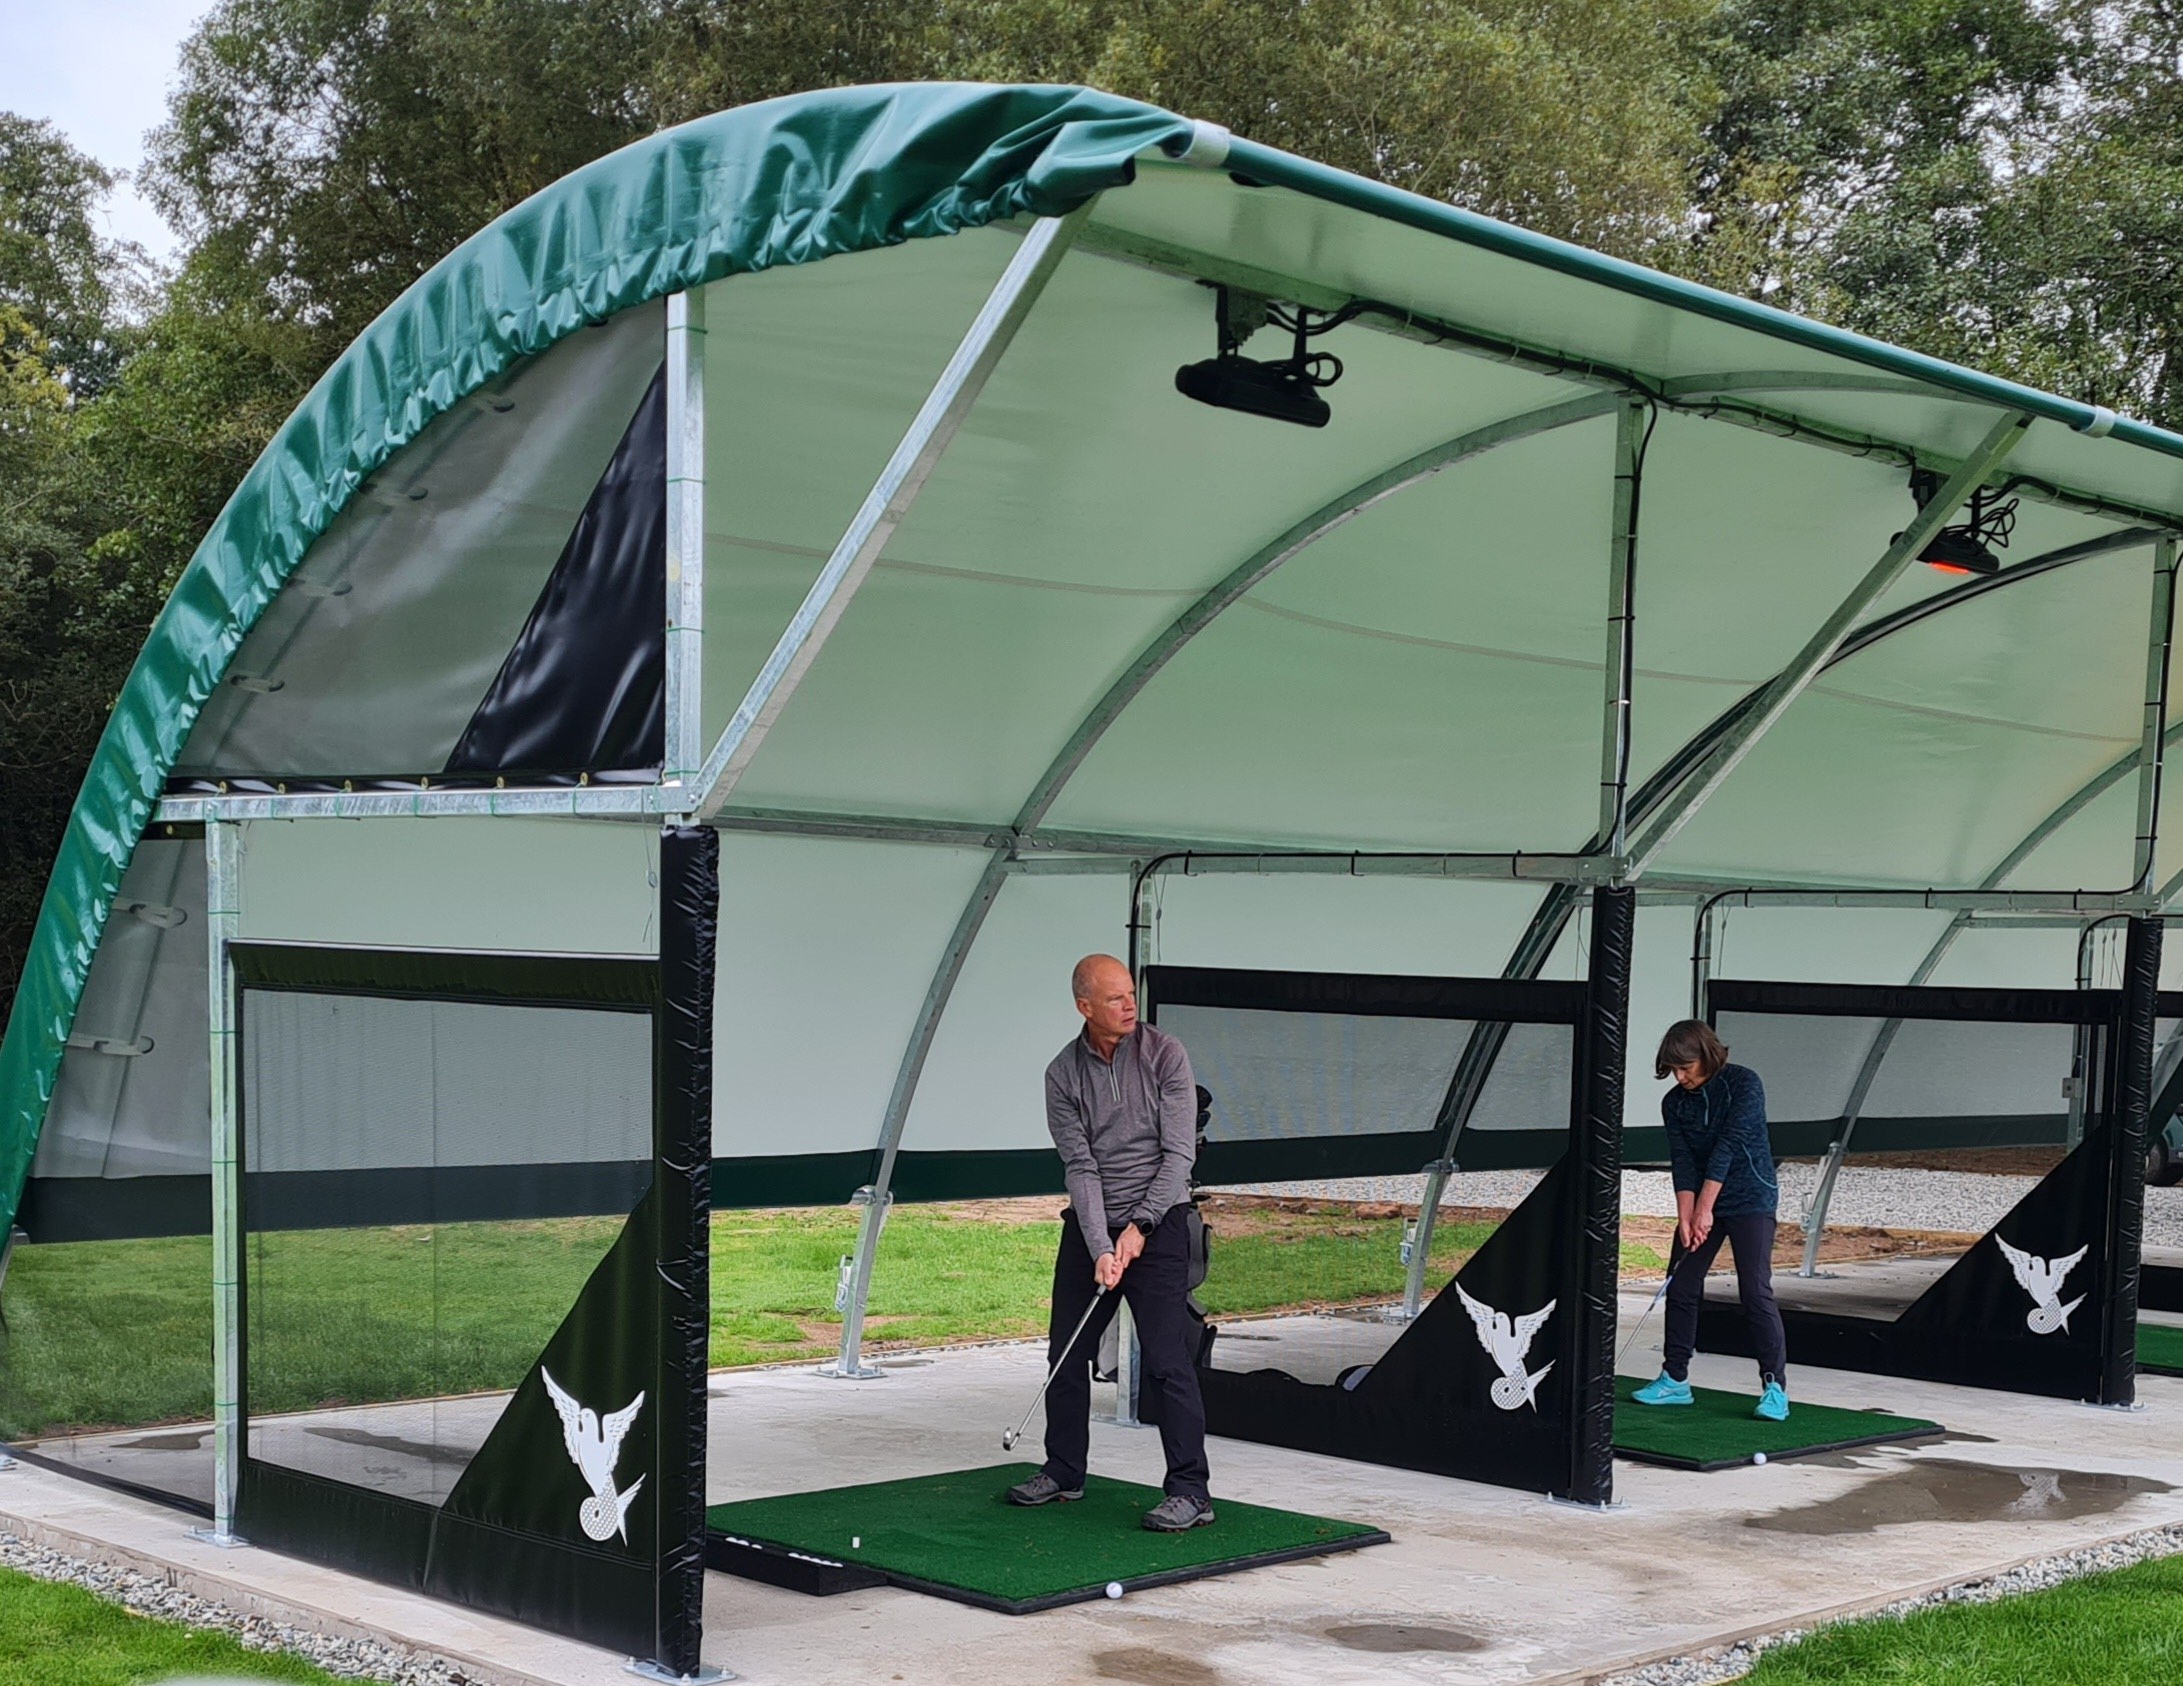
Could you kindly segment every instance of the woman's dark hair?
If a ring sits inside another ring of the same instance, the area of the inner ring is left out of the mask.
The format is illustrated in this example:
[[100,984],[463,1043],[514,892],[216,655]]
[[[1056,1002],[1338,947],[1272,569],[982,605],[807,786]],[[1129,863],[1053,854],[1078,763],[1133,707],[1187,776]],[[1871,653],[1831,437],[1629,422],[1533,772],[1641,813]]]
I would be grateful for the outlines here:
[[1656,1058],[1655,1078],[1668,1078],[1676,1067],[1698,1064],[1705,1080],[1710,1081],[1727,1062],[1729,1051],[1709,1025],[1697,1020],[1683,1020],[1671,1026],[1662,1039]]

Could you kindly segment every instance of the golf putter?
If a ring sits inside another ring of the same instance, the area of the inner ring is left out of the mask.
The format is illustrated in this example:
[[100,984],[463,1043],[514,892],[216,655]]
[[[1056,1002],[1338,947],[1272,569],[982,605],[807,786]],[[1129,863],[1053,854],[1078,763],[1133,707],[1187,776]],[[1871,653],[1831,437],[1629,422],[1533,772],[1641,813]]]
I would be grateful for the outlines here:
[[1106,1285],[1102,1284],[1096,1290],[1095,1295],[1023,1416],[1015,1428],[1004,1431],[1001,1441],[1004,1451],[1013,1449],[1058,1372],[1108,1291]]

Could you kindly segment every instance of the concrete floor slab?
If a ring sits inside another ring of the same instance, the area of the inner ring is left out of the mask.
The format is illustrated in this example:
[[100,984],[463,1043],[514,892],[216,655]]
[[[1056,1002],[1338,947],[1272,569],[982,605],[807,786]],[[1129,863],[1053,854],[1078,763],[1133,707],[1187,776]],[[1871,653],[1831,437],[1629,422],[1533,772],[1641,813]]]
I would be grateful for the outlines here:
[[[1799,1368],[1799,1398],[1935,1418],[1952,1430],[1947,1440],[1704,1475],[1619,1464],[1617,1508],[1595,1513],[1496,1488],[1229,1441],[1213,1443],[1215,1493],[1383,1525],[1394,1544],[1014,1619],[890,1588],[818,1600],[716,1575],[707,1579],[707,1659],[753,1680],[819,1686],[1027,1679],[1171,1686],[1240,1686],[1244,1682],[1560,1682],[1857,1610],[2183,1517],[2183,1380],[2143,1379],[2141,1411],[2116,1412],[1998,1393]],[[803,1369],[716,1376],[708,1496],[717,1501],[988,1464],[1044,1374],[1040,1349],[1026,1343],[943,1354],[870,1382],[837,1382]],[[184,1518],[27,1466],[0,1475],[0,1527],[175,1577],[193,1590],[459,1657],[483,1680],[580,1686],[623,1680],[619,1658],[253,1549],[224,1554],[187,1539]],[[1251,1368],[1272,1348],[1337,1357],[1381,1331],[1360,1319],[1274,1319],[1233,1330],[1275,1339],[1229,1346]],[[1096,1424],[1092,1460],[1102,1473],[1156,1482],[1162,1467],[1155,1434]],[[1693,1378],[1707,1386],[1747,1387],[1748,1362],[1701,1356]],[[1657,1339],[1629,1355],[1633,1372],[1657,1364]],[[1643,1314],[1646,1294],[1623,1297],[1626,1321]]]

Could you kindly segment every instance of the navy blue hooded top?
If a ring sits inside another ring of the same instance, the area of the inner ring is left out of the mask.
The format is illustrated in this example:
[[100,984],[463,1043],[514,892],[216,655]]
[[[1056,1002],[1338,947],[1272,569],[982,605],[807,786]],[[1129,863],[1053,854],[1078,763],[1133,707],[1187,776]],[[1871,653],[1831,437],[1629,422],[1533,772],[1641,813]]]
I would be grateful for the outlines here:
[[1776,1212],[1778,1189],[1767,1126],[1763,1085],[1754,1070],[1729,1063],[1696,1091],[1672,1085],[1662,1097],[1662,1114],[1670,1150],[1674,1189],[1695,1194],[1707,1180],[1722,1184],[1713,1209],[1717,1219]]

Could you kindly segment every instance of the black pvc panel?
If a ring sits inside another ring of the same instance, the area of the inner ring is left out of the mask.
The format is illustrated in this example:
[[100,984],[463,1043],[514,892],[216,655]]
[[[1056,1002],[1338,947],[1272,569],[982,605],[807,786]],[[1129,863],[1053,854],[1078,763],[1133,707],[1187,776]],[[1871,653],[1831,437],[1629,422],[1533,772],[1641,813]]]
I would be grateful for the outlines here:
[[230,943],[229,951],[239,983],[247,988],[289,989],[324,994],[349,993],[455,1001],[480,1000],[517,1004],[569,1004],[604,1010],[651,1011],[656,1001],[656,964],[649,959],[611,956],[575,956],[422,949],[350,948],[271,942]]
[[666,443],[665,366],[648,389],[503,665],[447,760],[446,773],[602,772],[660,766],[664,754]]
[[[1572,1172],[1566,1159],[1554,1168],[1437,1295],[1355,1387],[1309,1384],[1278,1370],[1234,1371],[1201,1366],[1199,1373],[1209,1433],[1332,1456],[1464,1478],[1540,1493],[1567,1493],[1576,1456],[1574,1409],[1581,1378],[1565,1360],[1571,1344],[1567,1327],[1583,1314],[1567,1293],[1577,1255]],[[1492,1357],[1464,1294],[1489,1317],[1503,1317],[1524,1379],[1518,1380]]]
[[2069,1024],[2109,1019],[2121,1008],[2118,992],[2044,989],[2007,989],[1868,985],[1716,979],[1707,986],[1710,1015],[1736,1011],[1861,1017]]
[[[2113,1404],[2127,1404],[2133,1395],[2146,1118],[2150,1101],[2160,929],[2158,921],[2132,921],[2123,991],[1994,990],[1717,981],[1708,1002],[1716,1018],[1730,1012],[2083,1027],[2088,1037],[2082,1142],[1934,1284],[1893,1320],[1784,1308],[1790,1362]],[[2056,1118],[1874,1120],[1895,1127],[1946,1126],[1956,1133],[2055,1138]],[[1739,1308],[1708,1300],[1701,1311],[1699,1340],[1703,1350],[1752,1355]],[[1884,1144],[1860,1121],[1855,1145],[1876,1150]]]
[[1145,1015],[1151,1021],[1160,1006],[1197,1006],[1252,1010],[1556,1024],[1576,1024],[1584,1009],[1585,989],[1581,983],[1370,974],[1320,973],[1155,965],[1147,968],[1143,986]]

